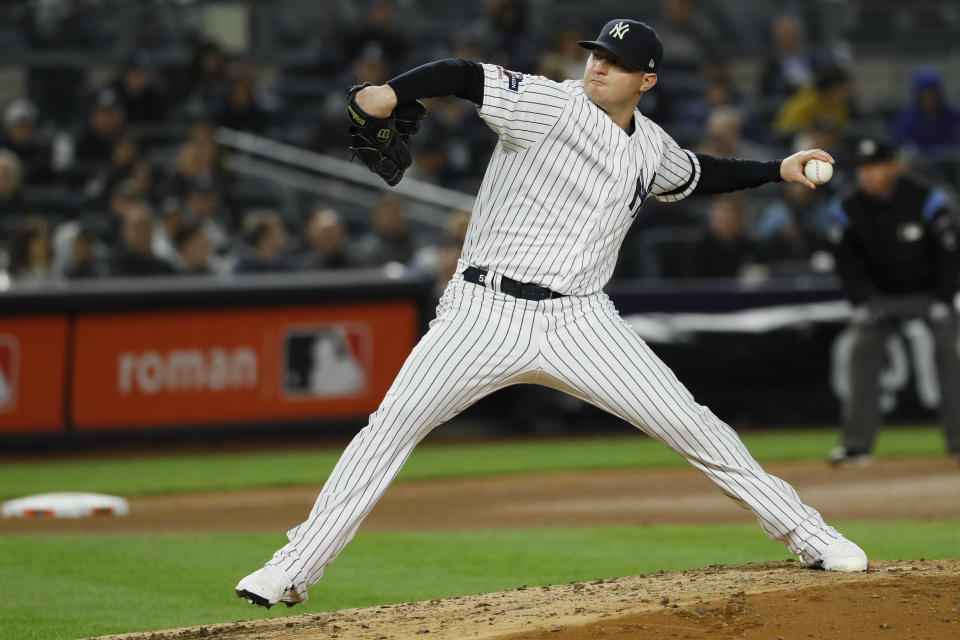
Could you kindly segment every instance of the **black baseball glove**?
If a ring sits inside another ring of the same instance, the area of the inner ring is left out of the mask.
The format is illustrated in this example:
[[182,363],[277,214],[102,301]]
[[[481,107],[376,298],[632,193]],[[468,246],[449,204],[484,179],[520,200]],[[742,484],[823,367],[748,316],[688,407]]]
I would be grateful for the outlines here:
[[369,115],[356,104],[355,94],[372,83],[364,83],[350,88],[348,92],[347,116],[350,122],[350,148],[371,170],[385,180],[388,185],[393,186],[400,181],[406,168],[410,167],[412,160],[406,145],[410,137],[419,130],[419,121],[426,116],[426,110],[423,104],[418,101],[398,105],[388,117],[380,118]]

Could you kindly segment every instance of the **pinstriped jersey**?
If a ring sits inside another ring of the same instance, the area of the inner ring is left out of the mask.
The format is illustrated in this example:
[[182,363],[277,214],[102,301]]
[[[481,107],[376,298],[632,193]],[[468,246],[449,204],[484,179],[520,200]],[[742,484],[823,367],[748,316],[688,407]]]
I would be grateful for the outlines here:
[[558,83],[540,76],[524,75],[485,63],[483,101],[477,112],[500,139],[485,173],[474,207],[462,254],[464,261],[523,282],[534,283],[568,295],[584,295],[599,292],[611,277],[623,238],[647,195],[662,201],[676,201],[692,193],[701,171],[694,153],[684,150],[657,125],[635,110],[633,135],[626,133],[585,95],[582,79]]

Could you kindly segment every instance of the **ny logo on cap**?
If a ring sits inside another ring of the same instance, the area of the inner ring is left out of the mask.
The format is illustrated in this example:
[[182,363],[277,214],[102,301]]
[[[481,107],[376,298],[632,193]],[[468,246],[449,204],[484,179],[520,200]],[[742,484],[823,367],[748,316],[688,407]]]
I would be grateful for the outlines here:
[[608,35],[611,35],[622,40],[625,34],[629,31],[630,25],[623,22],[618,22],[611,30]]

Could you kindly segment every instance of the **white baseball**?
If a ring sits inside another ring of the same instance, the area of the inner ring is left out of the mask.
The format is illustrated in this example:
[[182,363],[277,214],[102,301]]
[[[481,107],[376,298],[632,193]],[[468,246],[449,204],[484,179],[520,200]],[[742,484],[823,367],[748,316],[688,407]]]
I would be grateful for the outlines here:
[[804,174],[810,181],[817,185],[825,183],[830,180],[833,174],[833,164],[815,159],[812,159],[807,161],[804,167]]

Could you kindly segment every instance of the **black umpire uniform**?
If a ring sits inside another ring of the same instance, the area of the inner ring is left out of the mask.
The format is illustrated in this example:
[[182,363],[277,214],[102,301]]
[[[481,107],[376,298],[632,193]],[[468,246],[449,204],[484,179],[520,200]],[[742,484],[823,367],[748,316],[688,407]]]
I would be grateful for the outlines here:
[[949,450],[960,460],[960,355],[957,348],[958,322],[953,300],[957,289],[958,250],[956,225],[944,190],[927,185],[903,173],[894,148],[883,140],[861,140],[857,149],[857,187],[831,204],[831,224],[828,235],[845,295],[856,307],[852,320],[854,335],[850,366],[850,384],[844,412],[842,444],[830,454],[830,463],[841,464],[869,461],[880,416],[879,375],[883,365],[887,338],[907,319],[923,318],[932,332],[941,394],[941,415]]

